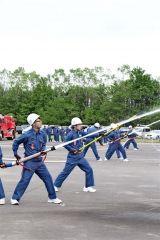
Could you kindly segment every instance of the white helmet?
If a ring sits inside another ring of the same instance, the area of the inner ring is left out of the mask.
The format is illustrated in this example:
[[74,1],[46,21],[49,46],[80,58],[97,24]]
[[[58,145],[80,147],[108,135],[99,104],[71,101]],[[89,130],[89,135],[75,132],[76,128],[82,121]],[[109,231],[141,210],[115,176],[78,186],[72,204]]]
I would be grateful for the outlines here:
[[93,125],[97,128],[100,128],[100,124],[98,122]]
[[127,128],[132,129],[132,125],[131,125]]
[[71,121],[71,126],[76,126],[74,125],[82,124],[82,122],[80,118],[76,117],[74,117]]
[[118,127],[118,125],[114,123],[111,123],[110,127],[113,129],[119,128]]
[[27,120],[27,122],[30,123],[28,124],[32,126],[32,125],[40,116],[34,113],[32,113],[28,115]]

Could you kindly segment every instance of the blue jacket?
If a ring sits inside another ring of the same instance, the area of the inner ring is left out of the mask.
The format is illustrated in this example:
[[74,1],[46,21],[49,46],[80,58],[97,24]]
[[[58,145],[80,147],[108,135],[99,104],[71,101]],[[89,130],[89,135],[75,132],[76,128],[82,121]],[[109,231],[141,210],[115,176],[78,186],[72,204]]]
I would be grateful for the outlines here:
[[114,131],[113,131],[109,134],[107,136],[107,140],[110,142],[116,143],[120,143],[121,137],[122,132],[120,130],[116,130]]
[[46,130],[47,135],[51,135],[52,133],[52,128],[50,127],[49,126]]
[[127,136],[128,134],[128,138],[131,138],[129,139],[137,137],[138,135],[134,130],[130,130],[129,132],[128,130]]
[[[23,143],[25,151],[24,154],[25,157],[45,150],[46,149],[46,145],[47,139],[45,132],[42,130],[41,130],[38,132],[36,132],[33,128],[23,134],[18,138],[14,140],[12,147],[12,149],[14,153],[14,155],[16,155],[19,147],[19,145]],[[40,159],[42,158],[40,157],[39,157]]]
[[[72,153],[73,150],[78,150],[83,147],[83,139],[81,140],[79,140],[65,146],[65,147],[69,152],[67,158],[68,159],[75,159],[73,160],[77,159],[78,160],[82,158],[83,156],[83,152],[80,153],[75,155],[75,154]],[[81,137],[85,135],[84,131],[79,131],[71,130],[67,135],[65,139],[65,142]]]
[[[96,127],[92,126],[87,129],[87,133],[85,134],[89,134],[97,131],[98,129]],[[86,138],[87,141],[91,141],[95,138],[99,137],[99,133],[96,133]]]

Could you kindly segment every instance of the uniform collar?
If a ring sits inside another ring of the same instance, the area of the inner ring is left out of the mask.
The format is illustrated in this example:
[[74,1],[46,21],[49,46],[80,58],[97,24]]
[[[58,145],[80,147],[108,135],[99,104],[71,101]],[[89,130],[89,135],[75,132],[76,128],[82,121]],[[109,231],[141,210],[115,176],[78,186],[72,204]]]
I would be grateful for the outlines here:
[[37,131],[34,130],[36,129],[31,128],[33,129],[31,129],[34,134],[35,135],[40,133],[40,129],[37,133]]

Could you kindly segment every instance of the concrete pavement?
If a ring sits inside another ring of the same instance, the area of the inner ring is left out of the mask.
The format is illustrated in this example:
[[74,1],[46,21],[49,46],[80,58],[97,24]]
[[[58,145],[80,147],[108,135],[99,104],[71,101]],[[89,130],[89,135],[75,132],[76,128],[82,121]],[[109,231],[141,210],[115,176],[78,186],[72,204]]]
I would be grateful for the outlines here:
[[[21,167],[18,166],[11,168],[0,170],[0,175],[3,182],[6,194],[6,205],[0,207],[0,240],[39,240],[92,240],[145,240],[160,239],[160,144],[139,144],[140,149],[137,152],[132,149],[127,151],[129,162],[123,162],[117,159],[115,154],[111,161],[97,162],[94,158],[92,152],[89,150],[86,157],[88,159],[94,170],[97,193],[84,193],[82,189],[84,185],[84,174],[80,169],[76,168],[64,183],[57,196],[65,202],[65,206],[58,206],[47,203],[47,193],[43,184],[35,174],[21,201],[19,206],[11,206],[9,200],[14,189],[20,177]],[[51,163],[46,163],[54,179],[63,168],[67,152],[64,148],[59,150],[48,153],[48,160],[57,162]],[[0,142],[5,157],[13,157],[11,150],[11,141]],[[107,146],[100,146],[97,144],[100,155],[103,159]],[[24,150],[21,148],[21,155]]]

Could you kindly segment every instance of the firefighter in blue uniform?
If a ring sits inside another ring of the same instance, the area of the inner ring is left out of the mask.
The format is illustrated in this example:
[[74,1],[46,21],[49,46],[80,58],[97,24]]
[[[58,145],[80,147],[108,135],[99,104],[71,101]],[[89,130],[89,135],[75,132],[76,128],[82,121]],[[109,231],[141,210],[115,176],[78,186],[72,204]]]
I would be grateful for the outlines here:
[[48,141],[51,142],[52,142],[52,135],[51,137],[52,133],[52,129],[49,125],[46,130],[47,135],[48,137]]
[[59,128],[58,127],[54,127],[53,132],[54,136],[54,140],[57,142],[59,142]]
[[[102,160],[99,155],[97,150],[96,143],[94,142],[88,146],[84,148],[84,156],[85,156],[89,148],[91,147],[92,150],[94,154],[97,161],[102,161]],[[87,134],[89,134],[96,131],[100,128],[100,124],[99,123],[95,123],[94,126],[89,127],[87,130]],[[99,137],[99,133],[96,133],[86,138],[85,145],[86,145],[90,142],[92,142],[95,138]],[[101,144],[102,146],[102,143]]]
[[[25,162],[23,168],[21,178],[15,189],[15,190],[11,199],[11,204],[14,205],[18,205],[21,198],[27,188],[32,177],[35,172],[38,176],[44,183],[46,187],[48,194],[48,202],[51,203],[60,204],[62,201],[56,197],[56,195],[51,175],[48,170],[44,163],[43,158],[43,156],[39,156],[41,157],[34,158],[30,160]],[[43,152],[46,148],[46,142],[47,140],[46,135],[42,129],[41,131],[42,123],[42,122],[39,115],[35,114],[36,113],[31,113],[27,118],[28,123],[33,127],[18,138],[14,140],[12,148],[17,161],[20,160],[20,155],[19,157],[17,150],[18,152],[19,145],[23,143],[25,151],[24,153],[25,157],[26,157],[39,152]]]
[[124,147],[124,148],[129,149],[130,144],[132,143],[134,148],[134,150],[138,150],[137,141],[136,143],[135,139],[138,135],[134,129],[133,131],[133,128],[130,124],[129,129],[129,130],[127,134],[128,138],[129,139],[125,142]]
[[[122,160],[127,162],[128,160],[126,154],[126,152],[124,148],[121,144],[120,142],[121,138],[121,131],[119,130],[116,130],[112,131],[109,135],[108,133],[107,138],[110,143],[105,155],[105,159],[103,160],[110,160],[110,159],[116,150],[117,153],[119,151],[120,152],[122,156]],[[111,129],[116,129],[118,126],[116,124],[112,123],[111,125]]]
[[[91,167],[87,161],[84,157],[83,152],[79,151],[79,149],[81,149],[83,145],[83,141],[79,140],[65,146],[65,147],[69,152],[67,157],[67,161],[63,170],[58,176],[56,179],[54,185],[57,192],[59,187],[61,187],[64,181],[69,175],[76,166],[78,166],[81,170],[85,172],[85,185],[83,189],[84,192],[94,192],[97,190],[93,187],[94,185],[94,178],[93,171]],[[65,140],[66,142],[80,137],[85,134],[82,130],[81,132],[82,124],[81,119],[74,117],[71,122],[72,129],[67,135]]]
[[60,133],[61,141],[64,142],[65,131],[63,127],[60,128]]

